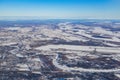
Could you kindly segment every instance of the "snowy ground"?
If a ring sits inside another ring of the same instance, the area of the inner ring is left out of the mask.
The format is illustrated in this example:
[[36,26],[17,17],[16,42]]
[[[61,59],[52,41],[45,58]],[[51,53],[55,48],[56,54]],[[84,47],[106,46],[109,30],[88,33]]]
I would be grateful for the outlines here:
[[110,53],[120,53],[120,48],[116,48],[106,47],[92,46],[84,46],[70,45],[45,45],[47,46],[43,46],[35,48],[37,50],[48,50],[57,49],[61,49],[74,50],[83,51],[87,51],[91,52],[95,50],[95,48],[97,52]]
[[55,60],[59,58],[58,57],[57,54],[55,59],[53,59],[53,64],[57,67],[63,70],[64,71],[70,71],[68,72],[74,71],[87,72],[93,72],[91,73],[96,72],[98,73],[99,72],[105,73],[116,72],[120,72],[120,69],[91,69],[79,68],[75,67],[77,68],[70,68],[64,65],[61,65]]

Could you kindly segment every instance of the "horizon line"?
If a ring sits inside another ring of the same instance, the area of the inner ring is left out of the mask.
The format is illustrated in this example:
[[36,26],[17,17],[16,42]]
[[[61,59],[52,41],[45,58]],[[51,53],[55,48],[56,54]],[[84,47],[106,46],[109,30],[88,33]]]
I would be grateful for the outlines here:
[[0,16],[0,20],[45,20],[49,19],[47,20],[52,19],[58,19],[62,20],[63,19],[76,20],[81,20],[85,19],[90,20],[96,20],[94,19],[101,20],[120,20],[119,18],[77,18],[73,17],[73,18],[68,17],[64,18],[60,17],[57,18],[56,16],[56,18],[54,17],[40,16]]

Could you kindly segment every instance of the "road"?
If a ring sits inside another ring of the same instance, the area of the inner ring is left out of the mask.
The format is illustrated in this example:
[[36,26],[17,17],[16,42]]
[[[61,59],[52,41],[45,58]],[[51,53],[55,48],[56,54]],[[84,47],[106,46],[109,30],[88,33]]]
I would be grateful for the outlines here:
[[109,73],[113,72],[116,73],[120,72],[120,69],[115,68],[117,69],[92,69],[78,68],[71,68],[64,65],[61,65],[57,62],[58,56],[57,54],[56,56],[53,60],[53,64],[58,68],[64,71],[72,72],[73,71],[86,72],[88,72],[95,73],[93,72],[98,73]]

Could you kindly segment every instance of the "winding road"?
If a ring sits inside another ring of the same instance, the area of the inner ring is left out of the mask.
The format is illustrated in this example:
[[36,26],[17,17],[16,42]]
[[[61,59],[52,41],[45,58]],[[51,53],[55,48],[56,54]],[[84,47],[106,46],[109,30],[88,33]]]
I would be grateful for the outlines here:
[[57,54],[56,56],[53,60],[53,64],[58,68],[64,71],[68,71],[69,72],[73,71],[86,72],[90,72],[95,73],[93,72],[100,73],[108,73],[113,72],[117,73],[120,72],[120,69],[114,68],[116,69],[92,69],[78,68],[71,68],[64,65],[61,65],[57,62],[58,56]]

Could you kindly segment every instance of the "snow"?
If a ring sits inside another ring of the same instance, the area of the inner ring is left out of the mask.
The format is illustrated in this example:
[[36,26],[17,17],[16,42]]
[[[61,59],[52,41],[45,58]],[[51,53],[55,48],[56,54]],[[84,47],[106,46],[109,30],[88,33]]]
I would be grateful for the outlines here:
[[36,71],[32,71],[32,73],[37,74],[41,74],[41,72]]
[[100,27],[95,27],[93,31],[93,33],[105,34],[112,35],[114,34],[110,31],[104,29]]
[[105,42],[103,43],[109,46],[115,47],[119,47],[120,45],[118,45],[110,43]]
[[16,42],[10,42],[8,43],[9,42],[5,43],[0,44],[0,45],[7,46],[17,44]]
[[9,30],[19,30],[21,28],[19,27],[10,27],[5,29]]
[[15,66],[19,67],[17,69],[20,71],[29,71],[28,65],[26,64],[18,64]]
[[27,68],[28,67],[27,64],[18,64],[16,65],[23,68]]
[[25,57],[21,54],[16,54],[17,57]]
[[116,77],[120,78],[120,74],[115,74],[115,76],[118,76]]
[[32,61],[36,61],[40,62],[40,59],[38,58],[32,58]]
[[70,71],[68,72],[74,71],[87,72],[102,72],[106,73],[113,72],[119,72],[120,70],[120,69],[88,69],[75,67],[73,68],[68,67],[64,65],[59,65],[61,64],[57,63],[56,58],[57,60],[58,56],[57,54],[55,59],[53,59],[53,64],[57,67],[63,70],[64,71]]
[[96,49],[98,53],[99,52],[110,53],[120,53],[120,48],[115,48],[111,47],[113,48],[109,47],[105,47],[93,46],[85,46],[71,45],[45,45],[47,46],[43,46],[35,48],[37,50],[45,50],[58,49],[62,49],[75,50],[86,51],[90,51],[90,52]]
[[[75,40],[75,38],[74,37],[75,37],[75,34],[78,34],[82,36],[84,36],[91,39],[100,40],[102,41],[104,40],[104,41],[113,41],[113,42],[120,42],[120,39],[116,38],[119,37],[119,33],[116,33],[105,29],[100,27],[89,28],[89,26],[87,26],[87,27],[85,26],[84,27],[82,25],[77,25],[77,27],[81,28],[81,29],[79,29],[77,30],[78,32],[72,32],[74,30],[74,27],[71,25],[68,26],[68,25],[63,26],[62,28],[60,27],[61,30],[65,30],[67,32],[67,34],[69,34],[70,36],[73,36],[71,37],[71,41],[72,39]],[[92,35],[91,34],[87,34],[91,32],[96,34],[101,34],[101,35],[108,35],[112,37],[114,37],[112,39],[107,39],[107,38],[95,38],[95,37],[92,37]],[[82,39],[85,40],[82,37],[79,37],[79,39]],[[86,29],[82,29],[82,27],[84,28],[85,27],[86,27]],[[78,37],[76,37],[76,40],[79,40],[77,39]],[[74,35],[70,35],[70,34],[74,34]],[[63,34],[63,33],[62,33]],[[74,36],[74,37],[73,37]],[[68,39],[69,39],[69,38]]]

